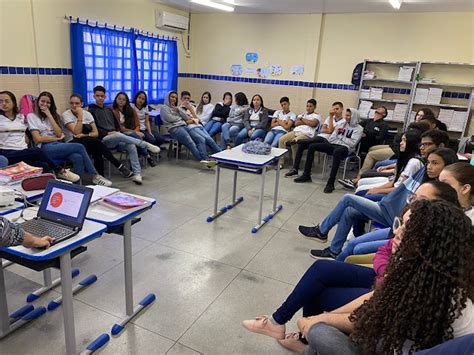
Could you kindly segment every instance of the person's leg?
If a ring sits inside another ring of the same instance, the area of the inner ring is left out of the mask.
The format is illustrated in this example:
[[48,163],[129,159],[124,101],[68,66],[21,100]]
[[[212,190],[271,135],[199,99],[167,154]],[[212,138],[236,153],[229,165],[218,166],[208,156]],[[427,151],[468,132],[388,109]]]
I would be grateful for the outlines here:
[[350,340],[349,336],[334,327],[330,326],[325,323],[318,323],[309,328],[307,339],[308,343],[302,355],[359,355],[361,352],[357,345]]
[[9,164],[14,164],[18,163],[22,161],[30,165],[34,166],[43,167],[44,171],[47,172],[52,171],[56,173],[60,172],[63,168],[57,164],[52,161],[40,148],[35,147],[22,150],[3,150],[2,153],[8,160]]
[[[139,155],[147,157],[149,154],[145,144],[141,144],[137,146],[137,150]],[[126,132],[121,134],[135,139],[140,141],[141,142],[145,142],[145,140],[141,138],[134,132]]]
[[379,148],[373,149],[376,147],[372,147],[367,154],[362,167],[359,173],[359,177],[360,176],[365,172],[369,170],[373,167],[376,162],[388,159],[392,156],[394,155],[394,153],[392,149],[388,146],[375,146]]
[[235,145],[237,146],[243,143],[243,142],[247,137],[248,139],[248,132],[246,128],[242,128],[238,134],[237,135],[235,141]]
[[137,147],[135,144],[131,143],[125,143],[123,142],[118,144],[117,149],[120,151],[125,151],[128,153],[128,157],[130,161],[131,169],[134,175],[136,176],[141,174],[141,167],[138,155]]
[[5,157],[6,156],[0,155],[0,168],[4,168],[4,167],[8,166],[9,163],[7,158]]
[[291,142],[294,141],[295,137],[296,137],[294,131],[291,131],[281,136],[278,143],[278,147],[282,149],[286,149],[287,147],[287,142]]
[[301,141],[303,142],[299,142],[296,144],[297,148],[297,152],[294,159],[293,160],[293,169],[295,170],[299,170],[299,167],[301,163],[302,157],[304,153],[304,152],[309,146],[311,144],[305,141]]
[[[333,154],[335,147],[335,146],[331,144],[326,142],[321,142],[323,143],[313,143],[309,145],[307,155],[304,171],[303,175],[306,176],[310,176],[313,164],[315,152],[317,151],[321,152],[325,152],[327,154]],[[334,162],[333,165],[334,167]]]
[[264,143],[271,145],[273,144],[274,138],[276,136],[276,132],[273,130],[271,130],[267,132],[264,139]]
[[212,153],[216,153],[221,151],[222,150],[219,146],[214,140],[208,132],[201,126],[197,127],[195,127],[194,130],[203,137],[207,146],[211,149]]
[[217,121],[214,121],[214,123],[211,128],[209,132],[208,131],[209,136],[213,138],[220,132],[221,132],[222,123]]
[[201,154],[198,149],[195,143],[189,134],[185,127],[176,127],[170,131],[170,135],[180,143],[184,145],[191,153],[194,157],[194,158],[198,160],[202,160]]
[[224,148],[227,146],[230,140],[230,127],[231,127],[230,123],[225,122],[221,127],[221,147]]
[[155,141],[155,145],[160,146],[167,142],[166,141],[165,138],[161,135],[160,134],[157,128],[153,125],[151,129],[153,137],[154,137]]
[[204,126],[204,127],[207,132],[211,132],[209,131],[211,130],[214,123],[215,122],[217,122],[211,118]]
[[265,130],[263,129],[256,129],[251,136],[251,140],[259,139],[263,139],[265,136]]
[[85,171],[91,175],[91,176],[95,176],[99,174],[98,173],[93,164],[85,148],[82,144],[78,143],[63,143],[64,147],[65,146],[76,154],[80,155],[82,158],[82,163],[85,167]]
[[379,248],[385,245],[386,245],[388,237],[387,239],[378,240],[370,241],[372,242],[361,243],[359,244],[355,247],[352,255],[362,255],[376,253]]
[[[51,143],[43,144],[41,148],[48,157],[53,160],[65,160],[70,161],[73,165],[73,171],[78,175],[82,176],[84,172],[84,162],[82,156],[76,146],[79,144],[75,143],[66,143],[55,142]],[[85,154],[87,155],[83,146],[79,145],[83,149]]]
[[333,143],[333,153],[332,166],[329,178],[327,182],[328,185],[334,185],[335,180],[337,176],[337,175],[341,161],[347,157],[349,152],[347,147],[339,145],[334,145]]
[[319,260],[312,264],[297,284],[291,293],[279,308],[273,314],[273,319],[279,324],[284,324],[290,320],[300,309],[309,305],[318,303],[320,295],[326,288],[335,287],[342,287],[353,288],[358,287],[370,289],[374,283],[375,273],[372,269],[367,268],[357,265],[327,260]]
[[389,178],[385,177],[373,177],[369,178],[363,178],[359,180],[357,187],[356,192],[362,190],[366,190],[379,186],[383,185],[389,181]]
[[272,141],[271,146],[276,148],[277,146],[278,148],[279,141],[282,136],[285,135],[285,132],[281,131],[278,131],[275,135],[273,139],[273,143]]
[[[384,229],[380,229],[373,231],[352,239],[348,242],[346,246],[342,251],[335,259],[342,262],[349,256],[354,254],[355,249],[359,247],[359,245],[382,240],[385,242],[390,236],[390,228],[386,228]],[[370,251],[366,253],[371,253],[375,251]]]
[[235,140],[235,139],[239,133],[241,129],[239,126],[235,125],[229,128],[229,134],[230,138]]
[[102,151],[99,145],[103,145],[98,139],[90,137],[84,137],[79,139],[73,139],[71,142],[73,143],[82,144],[85,148],[88,154],[92,156],[93,162],[95,168],[99,174],[104,175],[104,161],[102,155]]
[[397,161],[397,159],[387,159],[375,163],[374,168],[374,169],[378,169],[380,167],[389,166],[387,165],[395,164]]
[[199,127],[194,127],[196,128],[187,129],[189,135],[195,143],[199,152],[199,154],[201,158],[200,160],[202,160],[207,159],[208,155],[206,145],[206,141],[204,137],[201,134]]
[[150,134],[147,130],[141,130],[141,131],[144,135],[144,140],[149,143],[151,144],[158,145],[154,136],[155,135]]
[[303,135],[294,136],[294,140],[296,144],[292,144],[291,147],[291,152],[293,161],[294,161],[296,156],[300,140],[301,141],[306,141],[310,139],[311,138],[306,135],[302,134]]

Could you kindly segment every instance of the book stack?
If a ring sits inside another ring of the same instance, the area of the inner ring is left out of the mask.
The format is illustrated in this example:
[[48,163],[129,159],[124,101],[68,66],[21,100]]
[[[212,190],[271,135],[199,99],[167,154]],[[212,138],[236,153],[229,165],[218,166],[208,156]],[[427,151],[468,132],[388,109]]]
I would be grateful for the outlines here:
[[383,88],[371,87],[370,90],[370,99],[376,99],[374,100],[382,99],[383,92]]
[[398,80],[405,81],[411,81],[412,79],[412,75],[415,68],[415,67],[406,66],[402,66],[399,71],[398,78]]
[[358,108],[359,114],[361,118],[367,118],[371,109],[373,104],[371,101],[361,100]]
[[398,103],[395,106],[395,107],[393,115],[393,120],[399,122],[404,122],[408,108],[408,104],[404,104]]
[[0,184],[13,184],[21,181],[26,178],[31,177],[38,176],[42,174],[43,169],[41,168],[31,166],[23,162],[19,162],[21,163],[14,164],[0,170]]
[[429,104],[433,105],[437,105],[440,104],[442,96],[442,89],[440,88],[430,88],[429,91],[426,103]]
[[429,89],[419,88],[417,88],[415,93],[414,102],[418,104],[426,104],[428,97],[429,93]]
[[360,99],[370,99],[370,89],[361,89],[360,92]]
[[111,195],[107,196],[98,201],[99,203],[106,206],[116,210],[130,212],[134,211],[140,208],[149,202],[144,200],[133,195],[128,194],[124,193],[118,193]]
[[452,122],[453,116],[455,111],[451,109],[440,109],[438,117],[438,120],[444,123],[448,128],[451,124],[451,120]]
[[449,131],[463,132],[465,124],[467,119],[468,113],[463,111],[454,111],[453,117],[452,118],[451,123],[448,127]]
[[394,117],[394,110],[387,110],[387,115],[385,119],[386,120],[391,121],[395,120],[393,119]]

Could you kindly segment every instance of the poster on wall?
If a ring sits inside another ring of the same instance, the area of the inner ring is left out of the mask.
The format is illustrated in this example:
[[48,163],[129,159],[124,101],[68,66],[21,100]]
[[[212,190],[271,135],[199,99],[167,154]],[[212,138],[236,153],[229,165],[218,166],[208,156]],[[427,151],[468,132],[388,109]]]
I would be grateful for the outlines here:
[[293,65],[290,70],[290,73],[293,75],[303,75],[304,73],[304,66],[302,65]]
[[256,63],[258,60],[258,54],[254,52],[247,52],[245,58],[247,63]]
[[243,71],[243,69],[242,65],[238,64],[235,64],[231,66],[231,74],[234,76],[241,76]]
[[246,75],[255,75],[256,73],[256,67],[254,66],[247,66],[246,69]]
[[257,68],[256,72],[258,77],[261,78],[266,78],[270,75],[271,71],[271,69],[269,68]]
[[271,75],[274,76],[278,76],[282,75],[282,66],[280,65],[271,65]]

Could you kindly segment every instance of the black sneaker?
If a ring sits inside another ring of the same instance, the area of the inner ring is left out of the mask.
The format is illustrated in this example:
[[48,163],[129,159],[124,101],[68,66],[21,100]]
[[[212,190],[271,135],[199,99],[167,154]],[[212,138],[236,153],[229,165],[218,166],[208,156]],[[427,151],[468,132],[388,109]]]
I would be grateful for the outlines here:
[[356,188],[355,184],[349,179],[338,179],[338,183],[339,183],[345,188],[351,190],[355,190]]
[[302,175],[294,180],[294,182],[298,183],[311,182],[312,182],[311,176],[309,175],[303,175],[305,174]]
[[328,183],[325,187],[323,191],[325,193],[332,193],[335,189],[334,184]]
[[314,249],[310,251],[310,253],[311,257],[316,258],[323,258],[334,259],[336,258],[338,254],[333,253],[330,249],[329,247],[322,250]]
[[155,167],[157,164],[156,160],[151,157],[147,157],[147,161],[148,163],[151,167]]
[[320,229],[319,225],[310,227],[300,225],[298,228],[301,234],[308,238],[314,239],[318,239],[324,242],[328,241],[328,236],[324,234],[320,231]]
[[133,174],[133,172],[127,168],[127,167],[122,164],[118,168],[123,177],[128,178],[132,176]]
[[287,177],[291,177],[296,176],[298,175],[298,171],[296,169],[292,169],[290,170],[283,176]]

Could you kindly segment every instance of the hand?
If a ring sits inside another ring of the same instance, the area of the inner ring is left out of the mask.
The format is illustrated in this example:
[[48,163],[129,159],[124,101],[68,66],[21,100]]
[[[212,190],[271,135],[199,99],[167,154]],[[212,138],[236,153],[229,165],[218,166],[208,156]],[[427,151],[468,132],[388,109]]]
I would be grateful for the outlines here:
[[382,167],[379,167],[375,170],[378,172],[382,172],[386,170],[386,167],[384,166],[380,166]]
[[378,192],[380,191],[376,188],[371,188],[373,189],[369,189],[366,194],[367,195],[372,195],[380,193]]
[[83,113],[83,108],[78,106],[70,110],[74,113],[79,117],[82,119]]
[[196,124],[200,124],[200,120],[197,118],[193,118],[193,120]]
[[145,135],[143,135],[145,134],[139,131],[135,131],[135,132],[137,135],[138,136],[142,139],[143,139]]
[[74,138],[79,139],[87,136],[86,134],[80,133],[75,135],[74,134]]
[[324,313],[319,315],[310,317],[302,318],[301,318],[297,320],[297,325],[299,329],[304,336],[306,338],[307,338],[309,329],[315,324],[317,323],[324,322]]
[[329,114],[330,118],[331,117],[335,115],[335,113],[334,109],[330,109]]
[[65,136],[62,132],[61,135],[58,137],[56,137],[56,140],[59,141],[64,139],[65,137]]
[[114,135],[118,133],[117,131],[110,131],[106,134],[109,135]]
[[42,238],[33,235],[29,233],[25,232],[24,237],[23,246],[27,247],[28,248],[48,248],[55,239],[54,238],[49,236],[41,237]]
[[180,110],[175,106],[176,107],[172,107],[171,110],[176,113]]
[[251,137],[253,133],[254,130],[252,129],[251,128],[248,132],[248,137]]
[[40,110],[49,118],[53,118],[49,109],[47,106],[43,106],[39,108],[41,109]]

